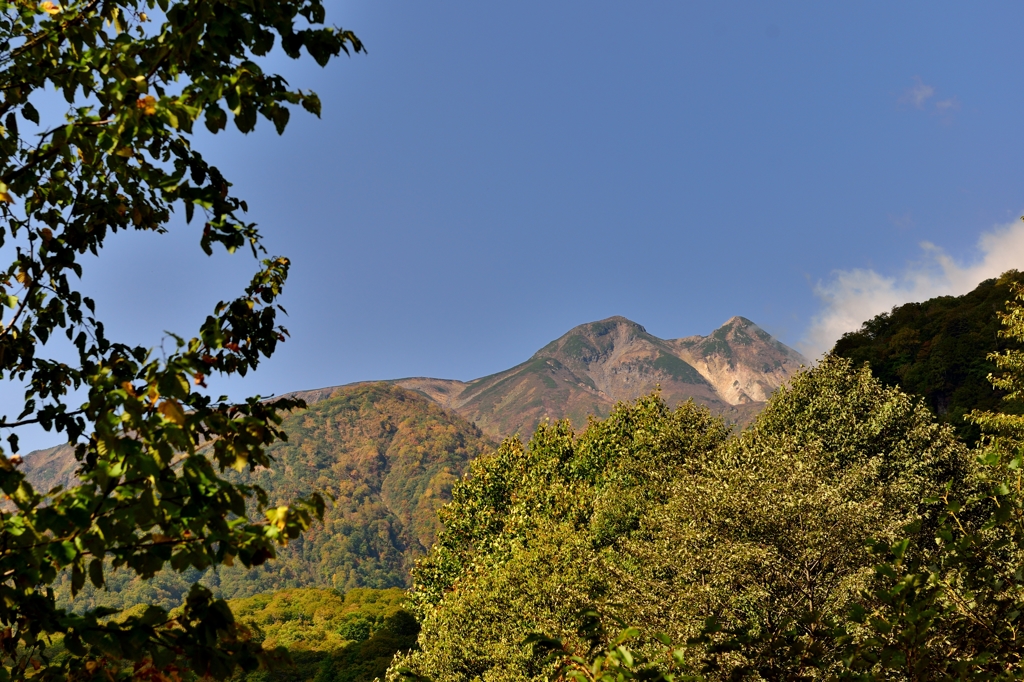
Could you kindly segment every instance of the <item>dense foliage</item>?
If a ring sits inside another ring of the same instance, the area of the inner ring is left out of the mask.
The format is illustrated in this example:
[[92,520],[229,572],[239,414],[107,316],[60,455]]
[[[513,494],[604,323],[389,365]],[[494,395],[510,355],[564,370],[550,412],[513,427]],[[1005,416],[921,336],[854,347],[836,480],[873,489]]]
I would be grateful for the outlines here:
[[[316,492],[329,496],[321,520],[312,522],[307,532],[277,550],[277,558],[253,569],[238,565],[180,572],[164,571],[146,580],[126,571],[109,572],[104,591],[87,586],[72,599],[68,574],[57,578],[58,604],[77,610],[99,606],[125,608],[139,603],[176,607],[196,581],[207,587],[217,596],[230,599],[294,587],[318,587],[348,590],[358,587],[408,587],[413,562],[428,551],[440,527],[437,510],[450,499],[451,486],[468,470],[469,462],[493,446],[477,428],[415,392],[382,383],[338,388],[330,397],[287,415],[280,426],[289,434],[289,441],[268,447],[271,465],[230,477],[263,488],[272,507]],[[32,468],[28,479],[44,487],[61,478],[66,469],[46,453],[38,469]]]
[[284,590],[228,602],[237,619],[253,630],[266,648],[284,647],[288,650],[292,664],[274,671],[258,671],[239,676],[251,682],[370,682],[383,676],[395,653],[413,648],[419,628],[414,618],[405,608],[406,594],[401,589],[375,590],[362,588],[351,590],[343,595],[333,590],[311,589]]
[[606,422],[594,422],[577,438],[563,425],[539,430],[527,447],[510,440],[493,456],[479,459],[442,513],[448,522],[435,547],[417,570],[414,596],[422,618],[421,649],[397,658],[388,676],[440,680],[526,680],[546,678],[578,682],[675,681],[703,679],[1024,680],[1019,627],[1024,608],[1024,418],[1018,411],[1024,387],[1024,285],[1011,286],[1018,299],[997,316],[1010,348],[988,355],[998,373],[991,380],[1018,409],[1010,412],[973,411],[969,416],[984,436],[972,453],[924,405],[873,377],[868,369],[832,355],[779,391],[751,429],[727,438],[708,416],[686,405],[673,414],[653,396],[619,408]]
[[1011,284],[1024,282],[1024,274],[1011,270],[999,278],[984,281],[974,291],[959,297],[943,296],[920,303],[908,303],[867,321],[859,331],[846,334],[837,343],[833,352],[858,364],[868,362],[876,376],[889,385],[899,385],[907,392],[922,395],[941,421],[952,424],[960,436],[970,443],[976,443],[980,436],[980,427],[964,417],[974,410],[1018,410],[1019,406],[1002,403],[1003,389],[994,390],[987,377],[996,368],[988,354],[1019,346],[1019,342],[998,334],[1000,323],[999,314],[1011,296]]
[[999,334],[1014,343],[1012,348],[988,356],[999,370],[992,383],[1005,392],[1005,399],[1018,409],[1011,412],[974,411],[969,419],[980,426],[985,437],[980,450],[976,492],[965,496],[945,493],[943,518],[930,543],[917,536],[883,548],[889,556],[876,569],[877,578],[864,607],[851,611],[851,621],[862,626],[860,633],[848,627],[839,630],[853,679],[874,680],[897,673],[914,680],[1018,680],[1024,678],[1024,659],[1020,645],[1020,617],[1024,610],[1024,486],[1024,418],[1019,407],[1024,397],[1024,297],[1024,285],[1014,284],[1011,289],[1016,298],[999,317],[1002,327]]
[[[262,116],[283,132],[292,104],[319,113],[317,96],[291,89],[283,78],[263,71],[257,62],[277,45],[293,59],[306,50],[321,66],[340,53],[363,49],[354,34],[325,26],[321,0],[72,0],[66,3],[1,0],[0,13],[0,242],[11,259],[0,271],[0,379],[9,391],[24,390],[23,411],[0,420],[11,453],[17,453],[17,427],[32,423],[63,434],[79,462],[75,486],[40,495],[17,469],[19,458],[0,451],[0,487],[11,502],[0,513],[0,678],[67,679],[78,676],[160,675],[178,665],[221,678],[240,665],[250,669],[264,659],[262,649],[238,630],[226,605],[196,585],[174,617],[156,606],[122,620],[103,621],[103,611],[67,612],[56,606],[50,584],[67,571],[73,594],[87,582],[104,586],[109,565],[149,578],[163,568],[203,570],[224,562],[256,567],[275,555],[275,546],[297,536],[323,508],[322,498],[270,507],[261,490],[230,482],[222,471],[271,466],[266,447],[283,437],[278,410],[297,403],[215,400],[203,389],[210,374],[247,374],[285,338],[275,304],[288,274],[289,260],[271,256],[255,263],[257,271],[238,299],[217,303],[192,339],[174,337],[160,355],[107,338],[97,304],[78,290],[84,267],[116,233],[130,229],[165,232],[173,211],[183,209],[188,222],[200,211],[202,250],[248,248],[257,259],[264,256],[257,227],[243,218],[247,204],[231,194],[229,182],[192,147],[193,129],[201,118],[212,133],[224,129],[230,113],[238,130],[250,132]],[[71,656],[51,661],[45,643],[58,632]],[[123,270],[126,283],[151,274],[144,263]],[[62,95],[68,108],[41,104],[54,90]]]
[[[250,671],[237,670],[232,679],[238,682],[303,682],[314,679],[320,682],[370,682],[382,676],[396,653],[413,648],[419,628],[413,616],[406,609],[407,593],[400,589],[375,590],[362,587],[343,594],[334,590],[305,588],[284,590],[226,602],[240,631],[275,659],[275,668]],[[50,647],[51,656],[61,661],[71,655],[60,636],[55,636]],[[142,615],[148,607],[140,604],[113,615],[115,622]]]
[[340,388],[332,397],[287,417],[283,424],[290,439],[269,449],[277,464],[256,472],[246,479],[271,491],[272,501],[284,502],[319,490],[333,498],[322,519],[280,554],[280,559],[255,571],[221,570],[217,584],[224,594],[243,595],[288,586],[319,586],[347,590],[357,587],[408,587],[415,560],[427,553],[440,529],[438,510],[451,499],[451,489],[478,456],[495,447],[475,426],[414,392],[382,383]]
[[[649,636],[656,631],[677,642],[692,642],[692,671],[722,676],[775,667],[776,677],[785,677],[800,664],[778,661],[773,646],[779,640],[818,638],[819,623],[844,614],[870,585],[876,560],[868,540],[897,541],[907,525],[919,520],[919,535],[935,529],[943,506],[921,501],[950,489],[967,494],[973,463],[948,426],[937,425],[926,407],[840,358],[830,357],[777,393],[750,430],[731,438],[721,421],[689,403],[671,412],[655,395],[618,408],[606,421],[594,422],[578,437],[564,424],[539,429],[527,447],[507,440],[495,455],[478,459],[441,514],[446,524],[436,545],[415,572],[414,598],[423,622],[419,650],[404,657],[391,669],[441,680],[537,680],[552,672],[552,662],[521,643],[537,630],[560,640],[568,649],[586,651],[590,646],[579,630],[579,612],[594,607],[606,617],[641,626],[649,635],[638,643],[640,653],[662,646]],[[742,632],[744,647],[725,646]],[[707,617],[715,616],[716,628],[708,629]]]

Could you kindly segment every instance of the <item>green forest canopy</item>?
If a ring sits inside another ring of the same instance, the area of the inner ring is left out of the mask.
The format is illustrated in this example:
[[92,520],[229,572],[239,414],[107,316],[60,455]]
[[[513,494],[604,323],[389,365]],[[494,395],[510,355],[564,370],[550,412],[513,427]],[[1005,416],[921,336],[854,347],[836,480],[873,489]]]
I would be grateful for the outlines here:
[[[418,649],[402,654],[388,672],[389,680],[419,675],[440,682],[559,680],[582,682],[767,679],[908,680],[1009,680],[1024,677],[1018,622],[1024,610],[1024,418],[1018,414],[975,411],[970,417],[985,436],[972,450],[919,399],[874,377],[868,366],[831,354],[777,392],[750,429],[730,435],[720,420],[688,403],[672,411],[655,395],[621,406],[577,435],[564,423],[538,429],[528,444],[507,440],[495,454],[478,458],[441,513],[446,525],[433,549],[415,570],[413,598],[422,626]],[[1008,287],[1018,299],[995,316],[1010,347],[988,358],[997,374],[992,382],[1019,404],[1024,395],[1024,285]]]
[[1020,343],[999,336],[1000,323],[999,316],[1012,296],[1011,284],[1024,282],[1024,274],[1012,269],[998,278],[984,281],[974,290],[962,296],[942,296],[919,303],[907,303],[865,322],[860,330],[846,334],[837,342],[833,352],[858,364],[868,361],[874,374],[888,385],[900,385],[905,391],[922,396],[941,421],[952,424],[960,436],[972,444],[981,434],[978,426],[963,419],[973,410],[1019,410],[1020,406],[1002,404],[1003,391],[994,390],[988,378],[996,367],[988,355],[1012,347],[1020,347]]
[[303,682],[314,679],[318,682],[369,682],[383,677],[396,652],[413,648],[419,628],[412,614],[405,609],[406,591],[396,588],[377,590],[362,588],[352,589],[343,595],[334,590],[307,588],[283,590],[228,602],[237,619],[255,631],[265,647],[286,647],[294,665],[273,672],[261,671],[244,676],[251,682]]
[[[896,541],[910,522],[925,520],[918,533],[926,534],[937,525],[942,506],[921,501],[947,489],[967,494],[974,465],[966,447],[922,405],[898,389],[888,387],[842,358],[830,357],[777,392],[753,426],[737,437],[705,410],[686,403],[672,412],[655,395],[620,407],[605,421],[594,421],[578,437],[564,424],[540,428],[527,446],[507,440],[495,455],[478,458],[442,513],[445,526],[429,556],[416,568],[413,595],[421,620],[420,647],[396,664],[440,682],[540,680],[552,669],[520,643],[532,632],[541,631],[586,650],[577,632],[579,611],[592,605],[609,616],[682,641],[700,636],[706,617],[716,613],[723,627],[743,628],[780,638],[807,612],[838,618],[869,586],[875,561],[867,540]],[[722,664],[737,670],[759,656],[755,650],[734,654]]]

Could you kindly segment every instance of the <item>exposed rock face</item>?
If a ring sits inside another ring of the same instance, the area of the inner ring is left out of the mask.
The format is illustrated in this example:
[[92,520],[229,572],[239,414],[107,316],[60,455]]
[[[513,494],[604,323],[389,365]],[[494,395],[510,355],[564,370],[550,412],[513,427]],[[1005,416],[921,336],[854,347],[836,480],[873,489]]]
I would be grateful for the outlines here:
[[[642,326],[621,316],[579,326],[539,350],[527,361],[508,370],[468,382],[421,377],[401,379],[390,382],[418,392],[473,422],[490,436],[529,435],[541,420],[569,418],[576,427],[584,425],[588,415],[606,416],[616,402],[635,399],[660,387],[663,398],[672,406],[691,398],[738,424],[749,423],[773,391],[795,373],[807,360],[747,319],[735,316],[707,337],[697,336],[663,341],[647,332]],[[310,402],[332,389],[296,393]]]
[[766,401],[773,391],[788,379],[807,360],[799,353],[778,341],[751,321],[742,317],[733,317],[708,337],[695,336],[669,341],[677,355],[693,366],[713,386],[720,397],[732,405]]

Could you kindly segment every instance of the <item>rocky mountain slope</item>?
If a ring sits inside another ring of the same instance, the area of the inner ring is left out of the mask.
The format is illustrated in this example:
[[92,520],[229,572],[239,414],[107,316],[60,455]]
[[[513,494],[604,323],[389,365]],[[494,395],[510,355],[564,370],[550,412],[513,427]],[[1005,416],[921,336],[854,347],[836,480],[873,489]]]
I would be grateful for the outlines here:
[[[542,419],[570,419],[577,428],[584,425],[588,415],[606,416],[615,403],[648,394],[660,386],[663,398],[672,406],[692,398],[734,423],[747,424],[770,394],[807,361],[799,353],[781,343],[748,319],[735,316],[710,335],[664,340],[649,334],[642,326],[623,317],[616,317],[578,326],[536,352],[528,361],[502,372],[467,382],[420,377],[401,379],[390,382],[420,393],[478,425],[487,434],[497,439],[517,433],[527,437]],[[312,402],[333,389],[322,389],[296,394]]]

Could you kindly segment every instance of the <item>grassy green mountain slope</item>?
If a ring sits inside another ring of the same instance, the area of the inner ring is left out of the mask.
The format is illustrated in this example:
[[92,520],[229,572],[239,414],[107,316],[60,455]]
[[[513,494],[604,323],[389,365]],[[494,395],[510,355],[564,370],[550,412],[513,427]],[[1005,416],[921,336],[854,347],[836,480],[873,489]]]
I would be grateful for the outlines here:
[[946,296],[900,306],[865,323],[859,331],[845,334],[832,351],[857,363],[868,362],[875,376],[890,385],[900,385],[905,391],[922,395],[941,421],[952,424],[960,436],[973,443],[980,435],[977,427],[964,421],[964,415],[975,409],[1008,411],[1015,408],[1002,402],[1002,392],[993,390],[987,378],[996,366],[985,358],[990,353],[1005,349],[1008,343],[997,335],[1000,327],[998,316],[1011,296],[1010,285],[1014,282],[1024,283],[1024,273],[1009,271],[999,278],[987,280],[970,293],[958,297]]

